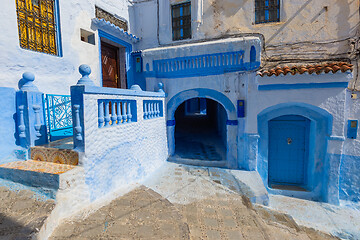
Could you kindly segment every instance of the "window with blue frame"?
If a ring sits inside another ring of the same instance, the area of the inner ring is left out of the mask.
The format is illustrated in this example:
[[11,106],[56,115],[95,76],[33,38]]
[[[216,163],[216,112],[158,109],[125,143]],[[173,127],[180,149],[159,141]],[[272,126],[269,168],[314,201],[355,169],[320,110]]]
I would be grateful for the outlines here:
[[255,23],[257,24],[261,23],[276,22],[280,22],[280,0],[255,0]]
[[57,18],[57,4],[56,0],[16,0],[17,14],[19,34],[20,46],[22,48],[54,55],[60,55],[59,46],[59,42]]
[[172,37],[174,41],[177,40],[187,39],[191,38],[191,2],[187,2],[183,3],[174,5],[171,6],[172,18]]
[[185,102],[185,115],[189,116],[190,115],[207,115],[207,109],[206,98],[192,98],[194,99],[190,99]]

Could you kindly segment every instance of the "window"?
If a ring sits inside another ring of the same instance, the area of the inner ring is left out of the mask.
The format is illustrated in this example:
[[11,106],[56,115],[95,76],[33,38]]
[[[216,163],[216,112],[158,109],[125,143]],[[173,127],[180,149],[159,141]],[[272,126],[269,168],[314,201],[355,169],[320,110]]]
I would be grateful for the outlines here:
[[173,5],[171,6],[172,16],[172,28],[173,40],[179,40],[191,38],[191,4],[190,2],[186,2],[184,3]]
[[280,0],[255,0],[255,22],[256,24],[260,23],[275,22],[279,22],[280,20]]
[[55,0],[16,0],[16,1],[19,35],[20,47],[22,48],[54,55],[58,55],[57,40],[57,33],[56,29],[57,29],[55,17]]

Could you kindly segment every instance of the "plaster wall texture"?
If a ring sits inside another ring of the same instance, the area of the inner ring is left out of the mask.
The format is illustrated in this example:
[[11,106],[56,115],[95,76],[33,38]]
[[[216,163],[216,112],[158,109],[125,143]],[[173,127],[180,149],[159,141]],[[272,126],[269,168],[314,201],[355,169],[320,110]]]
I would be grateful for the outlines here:
[[[326,111],[325,113],[331,118],[325,121],[330,121],[330,130],[319,130],[324,127],[320,121],[316,127],[317,134],[311,135],[314,139],[310,141],[310,149],[313,140],[314,143],[314,156],[310,155],[308,174],[308,185],[311,189],[311,193],[303,192],[286,191],[269,189],[270,192],[277,193],[309,199],[314,199],[321,200],[337,204],[339,203],[339,184],[341,156],[343,148],[344,131],[346,123],[347,92],[346,88],[346,84],[352,77],[352,73],[338,73],[332,74],[311,75],[307,74],[290,76],[266,77],[256,77],[255,82],[249,84],[247,115],[245,127],[245,135],[251,135],[260,133],[258,119],[258,114],[264,110],[282,103],[287,104],[293,103],[308,104],[314,106]],[[251,165],[259,171],[266,187],[268,184],[268,164],[266,138],[267,132],[263,132],[259,140],[259,148],[255,156],[258,162]],[[330,83],[339,83],[345,85],[342,87],[321,88],[322,84],[327,84]],[[294,84],[288,89],[280,89],[261,90],[261,87],[278,87],[291,86],[288,84]],[[317,84],[315,88],[298,88],[298,86],[304,86],[304,84]],[[254,157],[254,154],[248,154],[250,163],[250,157]],[[312,121],[318,121],[314,115]],[[291,115],[291,107],[287,110]],[[249,141],[248,144],[257,143]],[[318,138],[319,133],[322,137]],[[268,131],[264,129],[260,131]]]
[[[166,130],[165,117],[143,120],[143,100],[162,100],[162,98],[150,97],[120,96],[86,94],[84,97],[85,139],[85,156],[84,165],[86,176],[85,180],[87,185],[91,186],[90,193],[90,199],[93,201],[102,197],[108,193],[124,185],[138,182],[151,173],[164,163],[168,157]],[[117,99],[136,100],[137,108],[137,121],[120,125],[98,128],[98,99]]]
[[[22,73],[28,71],[33,72],[36,77],[35,82],[40,91],[45,93],[68,94],[70,86],[75,84],[79,77],[77,70],[79,65],[85,63],[91,66],[94,73],[93,76],[95,84],[100,86],[100,69],[98,33],[95,28],[91,24],[91,19],[95,17],[95,5],[113,14],[117,14],[125,19],[129,20],[128,1],[122,0],[93,0],[59,1],[60,21],[61,40],[62,50],[62,56],[56,56],[24,49],[20,48],[19,41],[16,8],[16,1],[8,0],[4,1],[0,10],[0,14],[5,21],[0,22],[3,39],[0,43],[0,50],[1,54],[0,63],[0,87],[9,87],[16,88]],[[80,40],[80,28],[95,33],[95,46]]]
[[344,136],[346,96],[346,88],[324,88],[296,89],[270,90],[258,91],[258,86],[263,85],[281,84],[316,83],[347,82],[352,78],[352,74],[336,73],[332,74],[309,75],[309,74],[285,76],[271,77],[264,77],[256,76],[256,84],[250,83],[248,93],[248,103],[252,105],[247,107],[246,132],[249,133],[257,133],[257,114],[268,107],[281,103],[292,102],[300,102],[305,103],[319,107],[329,112],[333,117],[332,135],[337,136]]
[[[265,40],[264,44],[268,56],[275,60],[290,59],[306,60],[311,59],[326,59],[338,57],[346,57],[351,48],[348,37],[354,37],[358,28],[359,16],[358,12],[359,2],[350,0],[342,1],[337,0],[321,1],[310,0],[304,1],[297,0],[285,1],[280,1],[280,22],[255,24],[255,2],[244,0],[226,0],[222,1],[210,0],[191,0],[191,15],[192,39],[172,41],[171,16],[171,5],[183,2],[178,0],[167,0],[161,1],[152,0],[148,1],[135,1],[134,7],[136,12],[142,12],[142,21],[154,23],[158,19],[157,27],[142,28],[138,24],[135,33],[144,36],[143,43],[147,42],[146,46],[139,43],[139,48],[144,49],[151,46],[186,43],[192,41],[216,38],[236,34],[261,33]],[[159,16],[143,10],[151,8],[155,12],[159,9]]]
[[[340,175],[340,199],[353,201],[360,202],[360,142],[359,137],[360,139],[359,127],[356,139],[351,139],[346,136],[343,146],[343,155],[341,156]],[[347,90],[347,101],[345,133],[346,134],[348,129],[347,120],[360,120],[360,103],[359,99],[351,99],[351,92]]]

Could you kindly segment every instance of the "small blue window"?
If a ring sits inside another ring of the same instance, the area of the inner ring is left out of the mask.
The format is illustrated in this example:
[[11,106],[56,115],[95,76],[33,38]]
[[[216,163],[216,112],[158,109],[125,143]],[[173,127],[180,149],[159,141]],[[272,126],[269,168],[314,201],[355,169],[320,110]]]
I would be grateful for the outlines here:
[[256,24],[260,23],[275,22],[279,22],[280,20],[280,0],[255,0],[255,22]]
[[191,2],[186,2],[180,4],[172,5],[172,30],[173,40],[179,40],[191,38]]

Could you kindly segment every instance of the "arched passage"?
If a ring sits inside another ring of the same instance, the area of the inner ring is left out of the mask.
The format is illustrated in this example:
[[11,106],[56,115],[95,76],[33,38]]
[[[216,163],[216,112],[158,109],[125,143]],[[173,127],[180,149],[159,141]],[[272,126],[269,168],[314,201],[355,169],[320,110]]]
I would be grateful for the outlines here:
[[226,124],[227,117],[226,112],[222,105],[210,99],[202,98],[192,98],[182,103],[177,109],[175,113],[175,119],[176,123],[175,130],[175,151],[174,156],[178,158],[193,160],[216,161],[226,161],[226,147],[227,143]]
[[[182,104],[188,100],[196,98],[203,99],[207,99],[206,101],[211,103],[210,99],[215,105],[220,106],[219,109],[223,109],[226,116],[225,121],[224,132],[223,136],[227,135],[226,136],[226,140],[224,140],[225,149],[226,149],[225,157],[225,161],[221,161],[224,167],[233,168],[237,168],[237,120],[235,108],[234,104],[223,94],[217,91],[209,89],[204,89],[201,88],[197,89],[193,89],[184,91],[177,94],[170,99],[167,104],[167,119],[169,155],[172,156],[175,154],[175,130],[177,123],[175,117],[175,113],[181,104]],[[206,161],[202,160],[202,162],[196,162],[196,165],[201,165],[218,166],[210,161]],[[215,118],[218,119],[219,115],[216,115]]]

